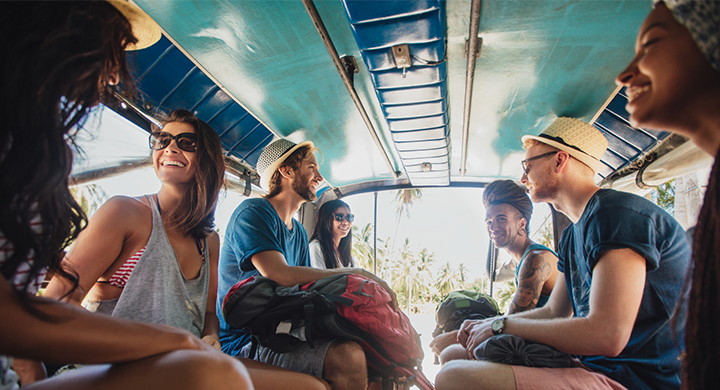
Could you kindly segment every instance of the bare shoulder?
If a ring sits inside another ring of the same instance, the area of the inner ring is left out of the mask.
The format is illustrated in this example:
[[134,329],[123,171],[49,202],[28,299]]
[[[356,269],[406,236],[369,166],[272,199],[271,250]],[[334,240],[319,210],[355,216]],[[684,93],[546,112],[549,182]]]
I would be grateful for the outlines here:
[[121,228],[127,224],[133,225],[137,226],[139,221],[151,221],[151,211],[149,206],[143,199],[124,196],[114,196],[104,203],[95,213],[90,220],[88,226],[99,225],[106,228],[110,227]]
[[212,252],[217,252],[220,246],[220,240],[219,236],[217,232],[213,231],[208,237],[207,235],[207,241],[210,248]]
[[557,263],[558,258],[553,252],[548,250],[542,249],[536,249],[530,251],[527,256],[527,260],[541,260],[549,264],[553,264]]

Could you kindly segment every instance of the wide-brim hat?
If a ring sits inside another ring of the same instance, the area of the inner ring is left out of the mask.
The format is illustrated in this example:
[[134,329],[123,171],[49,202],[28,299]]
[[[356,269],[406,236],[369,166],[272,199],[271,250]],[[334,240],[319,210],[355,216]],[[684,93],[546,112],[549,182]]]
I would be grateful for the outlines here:
[[267,146],[260,155],[256,167],[257,171],[260,177],[260,184],[263,189],[269,190],[269,182],[275,172],[278,168],[293,152],[302,147],[307,146],[314,150],[314,144],[310,141],[305,141],[298,144],[284,138],[280,138]]
[[565,117],[557,118],[544,132],[537,136],[528,135],[522,136],[523,147],[527,149],[526,142],[530,140],[535,140],[566,152],[576,159],[588,166],[596,173],[607,167],[600,161],[608,146],[608,141],[598,129],[582,121],[573,118]]
[[162,33],[162,29],[152,18],[133,2],[128,0],[107,0],[111,4],[123,14],[129,22],[131,26],[133,34],[138,41],[137,43],[127,45],[126,50],[128,51],[144,49],[151,46],[160,40]]

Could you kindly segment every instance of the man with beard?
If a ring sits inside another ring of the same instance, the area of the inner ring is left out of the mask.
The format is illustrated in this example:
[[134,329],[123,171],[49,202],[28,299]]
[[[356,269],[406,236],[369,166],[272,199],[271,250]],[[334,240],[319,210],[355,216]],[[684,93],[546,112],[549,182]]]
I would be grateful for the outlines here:
[[278,139],[267,146],[260,156],[257,167],[261,180],[261,186],[269,192],[263,198],[247,199],[238,206],[229,220],[219,260],[217,311],[220,322],[220,338],[223,351],[234,356],[255,358],[260,361],[325,379],[333,389],[366,389],[368,384],[366,362],[363,350],[357,343],[349,341],[314,341],[315,348],[311,348],[305,343],[293,352],[280,354],[262,346],[258,347],[257,356],[249,356],[251,344],[249,334],[230,327],[222,317],[222,304],[228,291],[235,283],[255,275],[262,275],[284,286],[303,284],[339,273],[353,273],[372,278],[391,293],[394,299],[395,295],[385,282],[362,269],[349,268],[325,270],[311,268],[307,234],[304,228],[293,216],[304,202],[317,200],[316,188],[324,180],[319,172],[313,142],[307,141],[297,144],[285,139]]
[[[512,314],[530,310],[546,305],[558,275],[557,264],[557,256],[550,248],[532,241],[529,236],[529,222],[532,215],[533,205],[524,188],[510,180],[497,180],[487,185],[483,191],[483,202],[486,209],[485,223],[491,240],[495,246],[504,250],[511,256],[515,267],[515,279],[517,290],[507,313]],[[457,331],[450,331],[437,336],[430,344],[431,351],[440,356],[442,363],[452,360],[467,358],[467,350],[457,343]]]
[[682,345],[680,322],[674,331],[669,321],[682,294],[683,279],[687,268],[690,251],[682,228],[669,214],[644,198],[635,195],[596,187],[594,175],[605,167],[600,160],[608,145],[602,134],[592,126],[571,118],[559,118],[540,135],[523,137],[526,159],[522,161],[524,172],[522,179],[534,202],[549,202],[573,222],[563,233],[558,246],[558,268],[560,273],[547,305],[527,312],[481,321],[466,321],[460,330],[457,340],[469,350],[468,358],[474,358],[475,347],[494,335],[508,333],[532,342],[542,343],[578,357],[570,368],[544,368],[506,365],[479,360],[455,360],[445,365],[436,378],[436,389],[614,389],[671,389],[680,387],[680,352],[675,343]]

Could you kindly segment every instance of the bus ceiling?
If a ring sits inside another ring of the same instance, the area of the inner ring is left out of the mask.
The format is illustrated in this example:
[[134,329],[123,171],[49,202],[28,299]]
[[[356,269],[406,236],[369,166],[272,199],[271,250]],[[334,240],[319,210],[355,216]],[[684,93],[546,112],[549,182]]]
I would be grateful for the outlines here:
[[[686,140],[665,132],[633,128],[629,125],[625,93],[614,85],[614,78],[633,57],[636,30],[652,6],[652,1],[484,1],[474,0],[362,1],[336,0],[203,2],[135,0],[164,30],[164,37],[156,44],[134,54],[138,92],[133,96],[121,85],[111,108],[146,129],[165,112],[186,107],[211,125],[219,134],[231,165],[232,190],[258,194],[255,164],[264,147],[279,136],[295,141],[312,140],[322,153],[320,171],[326,179],[322,200],[383,189],[442,186],[481,186],[498,178],[520,178],[523,153],[519,137],[540,132],[559,116],[575,117],[595,125],[608,139],[610,145],[602,160],[606,168],[597,175],[597,183],[636,192],[708,163]],[[84,178],[105,174],[101,170]]]

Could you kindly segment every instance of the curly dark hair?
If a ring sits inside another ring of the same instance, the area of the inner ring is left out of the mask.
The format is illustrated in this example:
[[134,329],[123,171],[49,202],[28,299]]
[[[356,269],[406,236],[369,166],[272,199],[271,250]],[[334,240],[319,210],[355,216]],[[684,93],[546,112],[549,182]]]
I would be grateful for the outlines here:
[[485,186],[482,197],[484,206],[487,208],[492,205],[505,204],[511,205],[520,212],[521,217],[526,219],[526,229],[529,235],[529,227],[533,209],[533,205],[525,189],[521,187],[511,180],[497,180]]
[[[198,136],[196,156],[196,170],[194,180],[194,184],[190,189],[188,196],[184,197],[182,202],[168,218],[168,225],[186,232],[194,238],[199,239],[206,237],[212,233],[214,224],[214,214],[220,189],[224,186],[225,165],[220,137],[217,132],[206,123],[189,111],[184,109],[178,109],[171,112],[163,122],[163,126],[168,123],[175,122],[190,124],[195,130]],[[161,130],[153,126],[155,131]]]
[[338,268],[339,263],[346,267],[353,267],[355,266],[351,256],[352,244],[352,231],[348,235],[341,239],[338,250],[340,254],[341,259],[337,259],[336,257],[332,235],[333,224],[334,218],[333,214],[339,207],[349,207],[344,201],[337,199],[326,202],[322,205],[318,213],[318,216],[314,231],[310,240],[319,240],[327,269]]
[[[47,268],[77,283],[77,278],[61,268],[60,263],[63,250],[70,240],[74,239],[87,222],[87,217],[69,192],[68,179],[72,162],[72,152],[67,143],[73,141],[76,130],[81,128],[90,109],[106,98],[106,85],[113,79],[132,85],[124,50],[127,44],[136,42],[129,21],[109,3],[94,1],[60,2],[15,2],[0,2],[0,33],[4,58],[0,63],[0,115],[3,119],[0,130],[0,230],[12,247],[12,253],[0,268],[3,277],[11,281],[30,256],[33,260],[22,289],[16,291],[28,308],[28,287]],[[33,231],[31,220],[39,217],[42,225],[40,234]]]

